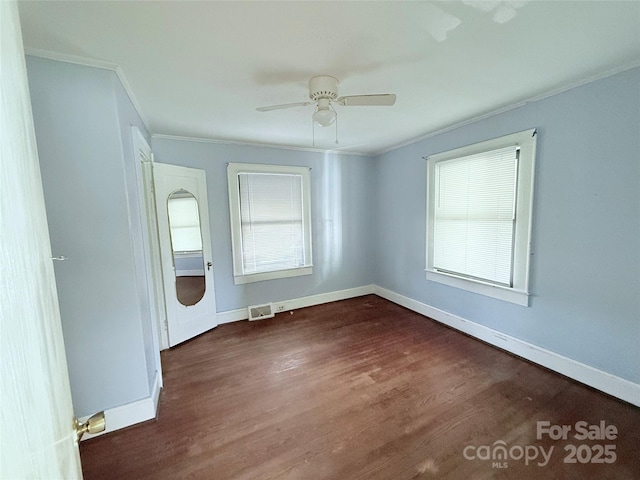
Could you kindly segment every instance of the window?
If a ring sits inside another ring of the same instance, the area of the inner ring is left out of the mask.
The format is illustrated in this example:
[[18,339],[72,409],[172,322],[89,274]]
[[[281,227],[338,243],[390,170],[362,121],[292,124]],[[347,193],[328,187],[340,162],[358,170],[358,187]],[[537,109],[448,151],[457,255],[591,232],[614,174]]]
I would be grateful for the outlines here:
[[427,230],[427,279],[522,305],[528,305],[528,281],[536,136],[535,130],[529,130],[428,157]]
[[264,280],[312,274],[311,253],[310,188],[309,168],[285,166],[230,163],[228,167],[228,181],[233,255],[234,283],[240,284]]

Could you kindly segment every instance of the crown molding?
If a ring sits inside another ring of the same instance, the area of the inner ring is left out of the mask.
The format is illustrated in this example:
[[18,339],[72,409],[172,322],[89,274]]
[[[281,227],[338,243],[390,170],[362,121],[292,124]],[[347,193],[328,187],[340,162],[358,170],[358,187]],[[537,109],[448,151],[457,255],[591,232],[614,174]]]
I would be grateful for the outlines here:
[[25,54],[37,57],[81,65],[111,70],[115,72],[151,137],[155,138],[197,142],[245,146],[330,154],[377,157],[385,154],[456,129],[556,95],[564,92],[614,75],[640,66],[640,58],[612,69],[607,70],[561,86],[545,92],[488,112],[443,127],[381,150],[369,153],[364,152],[336,150],[307,147],[299,147],[265,143],[182,136],[159,134],[154,134],[120,66],[110,62],[73,55],[28,47],[25,47]]
[[488,112],[483,114],[466,119],[433,131],[372,154],[375,157],[385,154],[453,130],[509,111],[559,94],[617,74],[635,68],[640,67],[640,59],[638,59],[609,70],[575,81],[545,92]]
[[163,134],[153,134],[151,139],[161,139],[194,142],[241,146],[265,148],[306,152],[326,154],[339,155],[361,156],[372,157],[376,155],[363,152],[336,150],[324,149],[308,147],[299,147],[284,145],[243,141],[238,141],[186,136],[179,136]]
[[114,63],[84,57],[28,47],[25,47],[25,55],[53,60],[85,66],[109,70],[115,72],[136,111],[150,135],[153,134],[150,125],[144,114],[142,109],[134,94],[132,89],[121,67]]
[[61,53],[40,49],[25,47],[25,54],[32,56],[85,66],[110,70],[115,72],[151,137],[185,141],[221,144],[267,148],[329,154],[364,156],[371,157],[375,155],[363,152],[324,149],[308,147],[298,147],[266,143],[237,141],[218,139],[158,134],[154,134],[145,116],[121,67],[115,63],[79,56]]

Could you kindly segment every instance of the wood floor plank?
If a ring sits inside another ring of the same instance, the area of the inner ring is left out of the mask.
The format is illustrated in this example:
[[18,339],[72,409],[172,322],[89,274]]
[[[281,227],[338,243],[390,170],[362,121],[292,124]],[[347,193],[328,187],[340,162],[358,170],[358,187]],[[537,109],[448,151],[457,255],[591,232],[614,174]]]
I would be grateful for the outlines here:
[[[268,321],[228,323],[162,354],[164,385],[157,419],[81,443],[81,455],[85,479],[297,479],[382,480],[399,479],[572,479],[640,479],[640,409],[620,401],[478,341],[373,295],[283,313]],[[613,442],[536,439],[536,422],[546,420],[552,424],[573,426],[580,420],[596,425],[602,420],[617,427],[620,435]],[[554,448],[547,466],[538,466],[538,460],[508,459],[506,468],[498,468],[492,461],[464,458],[465,446],[489,448],[501,440],[510,447]],[[565,464],[566,444],[613,444],[617,460],[609,464]]]

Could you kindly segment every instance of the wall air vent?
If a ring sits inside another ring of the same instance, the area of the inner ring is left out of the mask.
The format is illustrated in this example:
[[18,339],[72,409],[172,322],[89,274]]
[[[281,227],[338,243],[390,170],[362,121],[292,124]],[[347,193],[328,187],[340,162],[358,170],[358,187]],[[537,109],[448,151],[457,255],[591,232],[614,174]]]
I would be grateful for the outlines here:
[[274,317],[275,315],[273,307],[271,303],[266,304],[253,306],[248,306],[249,320],[251,321],[265,319]]

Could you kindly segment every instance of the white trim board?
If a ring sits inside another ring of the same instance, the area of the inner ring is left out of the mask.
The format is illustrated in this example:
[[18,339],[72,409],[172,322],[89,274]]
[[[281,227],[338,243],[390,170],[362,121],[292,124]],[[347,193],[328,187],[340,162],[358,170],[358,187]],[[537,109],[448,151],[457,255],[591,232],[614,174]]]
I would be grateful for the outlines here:
[[471,321],[378,286],[376,286],[374,293],[379,296],[485,342],[589,386],[634,405],[640,406],[640,385],[566,357]]
[[[365,286],[357,287],[343,290],[308,296],[287,300],[271,302],[276,313],[280,313],[288,311],[307,307],[371,294],[375,293],[376,285],[367,285]],[[218,325],[244,320],[248,320],[248,311],[246,307],[217,313]]]
[[28,47],[24,47],[25,55],[79,65],[110,70],[115,72],[122,85],[144,125],[148,133],[151,135],[152,131],[149,123],[145,116],[139,103],[136,98],[130,85],[122,69],[119,65],[109,62],[90,58],[56,52]]
[[372,154],[372,156],[380,156],[385,154],[456,129],[521,107],[588,84],[640,66],[640,60],[635,60],[619,66],[561,86],[542,93],[487,112],[482,114],[477,115],[431,131],[425,134],[384,149],[377,153]]
[[[84,434],[82,441],[102,435],[156,418],[160,392],[162,388],[160,374],[156,371],[150,396],[121,406],[106,410],[105,411],[106,429],[102,432],[95,434]],[[78,419],[84,423],[90,417],[88,416]]]
[[90,58],[28,47],[24,47],[25,53],[27,55],[81,65],[112,70],[116,73],[144,124],[152,138],[160,138],[189,141],[258,147],[331,154],[376,157],[435,136],[520,107],[543,99],[625,71],[640,66],[640,61],[635,60],[617,67],[559,87],[543,93],[482,114],[453,123],[431,131],[398,144],[392,145],[375,152],[368,153],[357,151],[335,150],[261,143],[257,142],[228,140],[153,133],[149,123],[146,118],[121,67],[113,63]]
[[[272,302],[277,313],[370,294],[374,294],[492,345],[520,357],[542,366],[629,403],[640,406],[640,385],[529,343],[487,327],[375,285],[368,285],[350,289],[277,302]],[[248,319],[248,312],[246,308],[242,308],[218,313],[219,324],[229,323]]]
[[265,148],[303,152],[308,152],[334,155],[339,156],[347,155],[372,157],[376,155],[358,151],[332,149],[327,149],[311,147],[302,147],[287,145],[263,143],[259,142],[233,140],[229,140],[210,138],[183,136],[164,134],[152,134],[152,139],[161,139],[191,142],[241,146],[250,147]]

